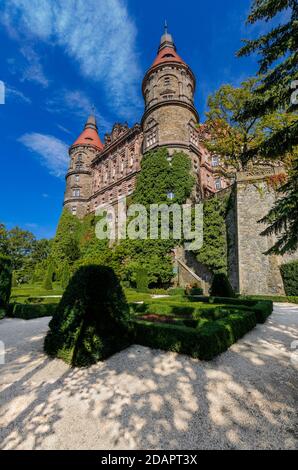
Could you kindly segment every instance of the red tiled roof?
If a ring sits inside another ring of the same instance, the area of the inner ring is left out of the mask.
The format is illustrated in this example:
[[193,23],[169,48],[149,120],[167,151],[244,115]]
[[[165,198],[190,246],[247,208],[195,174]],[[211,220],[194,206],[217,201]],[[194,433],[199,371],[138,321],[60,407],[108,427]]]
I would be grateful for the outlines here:
[[101,151],[103,149],[103,145],[97,132],[96,129],[90,127],[86,127],[77,139],[72,145],[72,146],[81,145],[89,145],[97,148]]
[[176,52],[174,48],[170,47],[166,47],[162,49],[161,49],[158,54],[152,65],[152,67],[153,67],[162,63],[171,62],[176,62],[184,64],[186,64]]

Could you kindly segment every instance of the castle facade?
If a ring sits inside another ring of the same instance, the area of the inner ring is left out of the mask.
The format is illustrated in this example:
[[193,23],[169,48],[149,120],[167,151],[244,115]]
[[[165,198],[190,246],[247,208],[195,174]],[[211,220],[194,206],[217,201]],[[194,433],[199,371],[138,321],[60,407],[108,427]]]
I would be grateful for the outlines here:
[[147,152],[162,146],[167,147],[170,155],[175,151],[183,151],[190,157],[196,182],[194,193],[195,200],[200,200],[226,187],[228,183],[219,173],[219,157],[210,154],[204,146],[198,130],[199,115],[194,105],[194,97],[196,85],[196,79],[191,69],[177,53],[173,38],[165,29],[154,62],[145,74],[142,85],[142,90],[145,106],[141,122],[129,128],[127,124],[115,123],[110,134],[106,134],[103,144],[99,136],[96,120],[93,115],[89,116],[82,133],[69,149],[70,163],[66,178],[66,189],[64,199],[64,206],[80,218],[95,211],[96,207],[103,204],[116,204],[119,197],[130,195],[134,190],[142,156]]

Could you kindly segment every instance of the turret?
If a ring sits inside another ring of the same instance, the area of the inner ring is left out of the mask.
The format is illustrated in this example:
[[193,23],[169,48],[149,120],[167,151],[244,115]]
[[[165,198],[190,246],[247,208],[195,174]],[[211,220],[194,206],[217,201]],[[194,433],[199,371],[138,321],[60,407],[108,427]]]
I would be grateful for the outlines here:
[[76,215],[80,218],[84,217],[89,210],[89,201],[91,196],[92,186],[92,181],[91,162],[99,152],[103,149],[103,145],[98,134],[98,129],[95,116],[90,114],[83,131],[75,142],[71,146],[69,150],[70,162],[69,168],[66,177],[66,188],[64,200],[64,206],[70,210],[73,215]]
[[152,65],[146,73],[143,82],[142,90],[145,102],[145,111],[142,120],[142,125],[144,133],[144,140],[143,151],[145,152],[159,146],[163,145],[169,148],[177,149],[181,148],[188,149],[192,143],[195,126],[199,119],[198,114],[194,106],[195,78],[193,73],[190,68],[177,53],[175,44],[171,35],[167,30],[167,26],[165,26],[165,31],[161,38],[156,57]]

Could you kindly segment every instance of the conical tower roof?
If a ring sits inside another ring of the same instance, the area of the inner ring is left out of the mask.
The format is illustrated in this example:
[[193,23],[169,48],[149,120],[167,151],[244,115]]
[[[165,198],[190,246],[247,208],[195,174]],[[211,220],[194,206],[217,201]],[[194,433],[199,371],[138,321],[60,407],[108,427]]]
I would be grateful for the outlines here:
[[161,37],[160,45],[159,46],[157,56],[153,62],[152,67],[153,67],[162,63],[171,62],[185,63],[177,53],[176,51],[176,47],[171,34],[168,33],[167,23],[165,21],[164,33]]
[[87,145],[92,146],[99,150],[103,150],[103,145],[101,141],[98,133],[98,129],[95,116],[92,113],[88,118],[83,131],[74,143],[73,143],[71,147],[79,145]]

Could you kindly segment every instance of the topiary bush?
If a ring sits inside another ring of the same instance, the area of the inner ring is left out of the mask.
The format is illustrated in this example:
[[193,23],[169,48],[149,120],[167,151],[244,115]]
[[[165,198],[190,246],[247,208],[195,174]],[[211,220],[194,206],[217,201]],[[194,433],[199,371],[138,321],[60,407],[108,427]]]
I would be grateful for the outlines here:
[[136,279],[137,291],[140,292],[147,292],[148,290],[148,288],[149,280],[147,271],[143,268],[139,268],[136,273]]
[[0,309],[3,313],[6,309],[8,305],[10,297],[11,292],[12,276],[12,263],[10,258],[4,255],[0,255]]
[[298,261],[294,261],[283,265],[280,268],[281,273],[283,280],[285,292],[287,296],[298,296]]
[[130,336],[127,322],[129,318],[129,310],[123,290],[117,277],[111,268],[97,265],[90,265],[79,268],[71,279],[49,325],[50,329],[45,339],[44,349],[51,357],[57,357],[74,366],[86,366],[104,359],[126,347],[130,344]]
[[226,274],[224,273],[215,273],[213,277],[213,278],[210,290],[210,294],[211,296],[222,297],[235,297],[235,293]]
[[52,264],[50,263],[47,270],[43,285],[44,289],[48,290],[52,290],[53,288],[52,282],[53,274],[54,269]]

